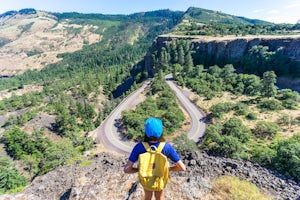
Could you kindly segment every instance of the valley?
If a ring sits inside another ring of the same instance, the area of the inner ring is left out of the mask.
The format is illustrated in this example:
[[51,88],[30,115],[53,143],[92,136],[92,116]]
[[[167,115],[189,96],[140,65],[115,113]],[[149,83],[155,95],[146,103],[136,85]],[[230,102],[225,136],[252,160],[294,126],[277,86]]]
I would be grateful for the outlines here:
[[[175,183],[169,187],[167,197],[172,199],[179,195],[183,199],[216,199],[214,180],[227,175],[235,176],[242,181],[254,184],[263,199],[296,199],[300,197],[299,188],[300,128],[299,95],[300,57],[300,38],[298,25],[286,24],[277,25],[269,22],[244,18],[199,8],[190,8],[186,12],[163,10],[123,15],[84,14],[78,13],[53,13],[28,9],[0,14],[0,76],[10,76],[0,80],[1,143],[0,172],[1,178],[13,174],[15,179],[1,179],[0,194],[17,193],[0,197],[4,199],[38,199],[45,194],[51,199],[71,199],[101,196],[108,190],[121,190],[119,194],[106,194],[107,199],[140,199],[143,190],[134,184],[136,176],[130,175],[129,180],[121,171],[126,159],[122,154],[128,154],[135,142],[142,140],[144,131],[143,122],[150,116],[162,118],[165,128],[165,135],[179,152],[188,168],[188,172],[175,175]],[[179,188],[180,184],[189,187],[189,192]],[[118,89],[123,83],[128,90]],[[173,78],[165,76],[172,73]],[[118,186],[118,181],[124,184]]]

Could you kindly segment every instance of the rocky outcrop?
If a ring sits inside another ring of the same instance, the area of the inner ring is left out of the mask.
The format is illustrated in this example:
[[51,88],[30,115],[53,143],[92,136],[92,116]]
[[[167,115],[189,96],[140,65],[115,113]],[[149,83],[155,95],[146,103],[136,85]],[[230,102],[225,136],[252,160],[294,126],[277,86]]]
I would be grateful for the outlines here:
[[197,49],[202,54],[210,56],[216,60],[234,60],[236,61],[241,60],[247,50],[256,45],[268,46],[271,51],[275,51],[279,48],[283,48],[283,54],[287,55],[295,60],[300,61],[300,35],[290,36],[269,36],[245,37],[198,37],[191,37],[187,36],[185,37],[164,35],[166,36],[159,36],[154,42],[152,46],[145,59],[145,62],[147,69],[150,69],[153,63],[152,64],[151,54],[156,51],[162,47],[166,47],[172,40],[185,39],[190,40],[196,50]]
[[[142,199],[143,193],[142,187],[137,182],[137,174],[128,175],[123,173],[123,167],[126,161],[125,156],[118,156],[106,153],[96,155],[97,156],[90,165],[84,166],[77,164],[61,167],[47,174],[37,178],[23,191],[15,195],[6,195],[0,196],[0,199],[13,200],[68,199],[117,199],[131,199],[133,200]],[[210,156],[203,152],[196,152],[187,154],[182,158],[187,167],[187,172],[172,173],[172,182],[168,184],[165,193],[165,199],[201,199],[211,188],[211,180],[222,175],[231,175],[239,177],[240,179],[247,180],[255,184],[262,190],[274,196],[274,199],[286,199],[295,200],[300,198],[300,185],[293,181],[271,171],[261,167],[254,163],[229,159],[220,157]]]

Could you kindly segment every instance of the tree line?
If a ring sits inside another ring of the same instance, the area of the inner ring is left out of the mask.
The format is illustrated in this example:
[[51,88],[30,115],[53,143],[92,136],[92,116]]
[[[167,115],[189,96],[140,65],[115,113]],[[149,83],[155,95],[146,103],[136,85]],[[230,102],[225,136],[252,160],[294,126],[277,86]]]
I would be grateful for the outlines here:
[[191,67],[195,65],[199,66],[203,65],[204,69],[214,65],[224,66],[229,63],[235,65],[235,68],[244,73],[248,73],[257,75],[262,76],[264,72],[269,71],[274,71],[277,76],[284,77],[290,77],[294,78],[299,77],[300,73],[300,62],[296,61],[284,54],[283,48],[279,48],[274,51],[270,50],[268,46],[256,45],[248,49],[241,60],[235,60],[223,59],[216,60],[213,55],[209,55],[206,53],[202,52],[199,48],[195,48],[191,42],[187,40],[181,39],[175,39],[163,47],[152,53],[152,59],[154,64],[153,69],[166,69],[167,66],[173,65],[178,68],[178,64],[185,68],[186,73],[191,71]]
[[[13,127],[5,132],[2,137],[2,140],[5,145],[5,148],[9,155],[14,159],[20,160],[24,169],[29,173],[30,177],[29,181],[35,177],[43,174],[59,166],[72,162],[72,160],[80,160],[83,148],[79,147],[74,147],[72,143],[68,140],[64,139],[58,142],[52,142],[49,138],[45,137],[43,131],[37,131],[31,135],[28,134],[17,127]],[[5,179],[1,179],[2,182],[11,182],[6,186],[0,188],[6,190],[13,189],[19,186],[18,182],[21,181],[21,185],[27,181],[24,182],[23,179],[19,179],[20,175],[16,175],[15,177],[9,177],[3,170],[1,176],[2,177],[8,177]],[[11,186],[13,183],[15,187]]]
[[221,37],[229,35],[239,36],[256,35],[296,35],[295,31],[300,31],[299,26],[291,24],[242,24],[220,23],[198,23],[192,22],[189,24],[179,24],[174,32],[183,35],[193,35],[208,36]]

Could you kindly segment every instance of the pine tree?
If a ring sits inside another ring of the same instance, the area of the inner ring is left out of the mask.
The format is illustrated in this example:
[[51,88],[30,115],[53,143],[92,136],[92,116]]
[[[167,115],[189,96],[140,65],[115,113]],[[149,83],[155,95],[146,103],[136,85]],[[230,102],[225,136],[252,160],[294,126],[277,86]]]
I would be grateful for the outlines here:
[[190,73],[192,70],[193,66],[194,66],[192,57],[190,51],[185,55],[185,69],[186,73]]
[[181,44],[178,48],[178,62],[180,65],[184,65],[185,64],[184,51],[182,46]]
[[171,61],[173,64],[178,63],[178,57],[177,44],[175,40],[173,40],[170,46],[170,51]]
[[266,97],[274,97],[277,93],[277,89],[275,85],[276,81],[276,73],[275,75],[274,71],[268,71],[263,73],[263,78],[262,83],[263,85],[262,90],[262,94]]

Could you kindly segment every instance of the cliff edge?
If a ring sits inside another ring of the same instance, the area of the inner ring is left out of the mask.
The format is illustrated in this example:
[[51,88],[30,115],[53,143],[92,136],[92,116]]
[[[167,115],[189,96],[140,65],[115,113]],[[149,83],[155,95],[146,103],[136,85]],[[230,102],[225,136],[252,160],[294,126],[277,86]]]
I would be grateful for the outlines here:
[[[143,195],[142,187],[137,182],[137,174],[128,175],[123,173],[123,167],[126,161],[125,156],[119,156],[106,153],[100,153],[94,158],[89,165],[83,166],[80,164],[76,164],[60,167],[55,170],[37,178],[23,191],[14,195],[6,195],[0,196],[0,199],[13,200],[64,199],[141,199]],[[211,189],[212,180],[217,177],[223,175],[230,175],[239,177],[240,179],[249,181],[259,187],[261,191],[274,197],[274,199],[293,199],[295,200],[300,198],[300,184],[293,181],[273,172],[261,167],[256,163],[235,160],[219,157],[211,156],[203,152],[198,151],[193,153],[186,154],[182,159],[187,166],[187,172],[171,173],[172,181],[168,184],[165,194],[165,199],[202,199]]]
[[151,48],[146,57],[145,62],[147,69],[152,65],[151,54],[155,51],[163,47],[165,47],[174,40],[183,39],[190,40],[195,49],[197,49],[205,55],[210,55],[216,60],[241,60],[247,50],[256,45],[268,46],[271,51],[274,51],[279,48],[283,48],[283,54],[287,55],[293,59],[300,61],[300,35],[282,36],[259,36],[229,37],[231,36],[223,37],[218,37],[196,36],[187,36],[165,35],[161,35],[154,42]]

